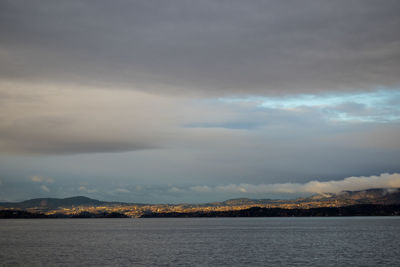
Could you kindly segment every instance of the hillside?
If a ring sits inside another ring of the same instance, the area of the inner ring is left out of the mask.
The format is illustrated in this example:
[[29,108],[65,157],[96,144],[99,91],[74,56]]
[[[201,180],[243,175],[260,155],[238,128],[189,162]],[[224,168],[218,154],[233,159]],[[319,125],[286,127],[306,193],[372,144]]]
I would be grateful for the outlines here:
[[366,189],[368,190],[352,191],[344,191],[338,194],[330,193],[323,193],[304,198],[300,198],[288,200],[274,199],[255,199],[243,198],[231,199],[221,202],[208,203],[211,206],[227,206],[250,205],[281,205],[313,203],[337,203],[338,206],[353,204],[400,204],[400,189]]
[[63,198],[64,199],[56,198],[38,198],[24,201],[20,202],[6,202],[0,203],[0,207],[7,208],[17,208],[22,209],[35,208],[39,208],[55,209],[61,207],[84,206],[100,206],[113,204],[113,202],[106,202],[97,200],[82,196],[75,196],[77,197]]
[[86,212],[92,214],[89,216],[107,216],[114,213],[122,214],[131,217],[140,217],[147,214],[188,214],[212,214],[222,212],[240,214],[240,210],[245,210],[256,207],[266,209],[294,210],[299,209],[303,215],[308,213],[303,210],[322,208],[338,208],[351,206],[368,205],[378,205],[377,207],[392,205],[400,205],[400,189],[369,189],[358,191],[345,191],[338,194],[327,193],[315,195],[305,198],[299,198],[291,200],[253,199],[244,198],[232,199],[221,202],[208,203],[202,204],[142,204],[101,201],[82,196],[73,197],[61,199],[57,198],[38,198],[14,203],[8,202],[4,203],[0,203],[0,210],[15,210],[27,211],[33,213],[42,213],[45,215],[62,217],[63,216],[73,217],[80,216]]
[[368,190],[352,191],[344,191],[338,194],[325,194],[315,195],[309,198],[301,199],[305,202],[316,201],[328,201],[333,200],[339,202],[339,203],[344,202],[351,202],[355,204],[400,204],[400,189],[366,189]]

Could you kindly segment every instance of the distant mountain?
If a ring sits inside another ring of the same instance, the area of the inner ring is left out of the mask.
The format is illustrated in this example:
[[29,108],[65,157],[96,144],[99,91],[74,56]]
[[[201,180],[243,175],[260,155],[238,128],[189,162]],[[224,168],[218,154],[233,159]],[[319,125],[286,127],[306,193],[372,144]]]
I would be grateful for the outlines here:
[[219,203],[217,204],[229,206],[246,205],[263,204],[267,204],[275,201],[271,200],[272,199],[256,199],[242,198],[238,198],[236,199],[230,199]]
[[308,198],[300,199],[304,202],[319,201],[328,201],[349,202],[353,202],[359,204],[400,204],[400,189],[382,189],[371,189],[356,191],[344,191],[338,194],[333,194],[331,193],[315,195]]
[[[200,204],[178,204],[170,206],[189,207],[207,207],[228,206],[232,207],[237,206],[274,204],[272,206],[283,207],[289,205],[308,204],[304,206],[312,207],[337,206],[335,207],[363,204],[385,205],[400,204],[400,189],[367,189],[369,190],[351,191],[344,191],[338,194],[328,193],[320,194],[305,198],[299,198],[291,200],[254,199],[242,198],[232,199],[221,202],[206,203]],[[57,198],[40,198],[28,200],[20,202],[6,202],[0,203],[0,209],[14,208],[21,209],[38,208],[42,210],[53,210],[61,207],[66,208],[80,206],[92,207],[105,206],[127,205],[144,206],[145,204],[132,203],[112,202],[101,201],[82,196],[78,196],[63,199]],[[148,206],[163,206],[163,204],[155,205]]]
[[11,202],[6,202],[0,203],[0,207],[7,208],[18,208],[22,209],[33,208],[54,209],[61,207],[84,206],[101,206],[106,205],[115,204],[115,202],[106,202],[97,200],[82,196],[75,196],[77,197],[63,198],[64,199],[56,198],[38,198],[15,203]]
[[345,204],[349,202],[356,204],[400,204],[400,189],[366,189],[368,190],[352,191],[344,191],[340,193],[336,194],[332,193],[323,193],[314,195],[310,197],[293,199],[291,200],[255,199],[243,198],[231,199],[221,202],[209,203],[215,206],[222,205],[231,206],[246,205],[269,204],[301,203],[312,202],[319,202],[336,201],[339,203],[343,203]]

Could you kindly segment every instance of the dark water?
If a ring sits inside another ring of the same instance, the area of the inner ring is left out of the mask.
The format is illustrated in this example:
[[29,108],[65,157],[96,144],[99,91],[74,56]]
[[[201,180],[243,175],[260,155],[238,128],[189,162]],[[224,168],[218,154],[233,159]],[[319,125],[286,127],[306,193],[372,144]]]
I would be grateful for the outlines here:
[[144,219],[70,219],[0,220],[0,264],[7,266],[24,265],[35,266],[53,265],[133,266],[143,265],[150,266],[159,265],[172,266],[287,266],[400,266],[400,217],[350,217],[348,218],[214,218]]

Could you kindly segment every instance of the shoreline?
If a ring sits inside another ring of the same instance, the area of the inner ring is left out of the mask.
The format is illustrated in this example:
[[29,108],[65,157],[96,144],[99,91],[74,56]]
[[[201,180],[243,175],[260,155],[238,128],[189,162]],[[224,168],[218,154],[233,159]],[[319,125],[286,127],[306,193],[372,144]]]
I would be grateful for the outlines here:
[[195,212],[147,212],[137,217],[130,217],[125,214],[116,212],[108,213],[97,213],[83,212],[76,214],[55,214],[47,215],[43,213],[35,213],[22,210],[6,209],[0,210],[0,219],[49,219],[66,218],[70,219],[81,218],[93,219],[100,218],[191,218],[242,217],[325,217],[368,216],[400,216],[400,204],[385,205],[377,204],[361,204],[338,207],[325,207],[305,209],[291,209],[254,207],[242,210],[216,211],[205,212],[201,211]]

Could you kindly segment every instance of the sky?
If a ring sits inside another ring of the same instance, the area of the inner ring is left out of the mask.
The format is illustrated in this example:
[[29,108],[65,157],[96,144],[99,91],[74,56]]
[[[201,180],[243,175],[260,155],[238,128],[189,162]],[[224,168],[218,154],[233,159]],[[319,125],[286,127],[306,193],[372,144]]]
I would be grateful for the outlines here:
[[58,1],[0,0],[0,201],[16,201],[40,197],[67,197],[81,195],[103,200],[149,203],[187,203],[220,201],[238,197],[261,198],[289,198],[327,192],[400,187],[400,2],[396,0],[378,1],[361,0],[315,1],[221,1],[184,1],[84,0]]

